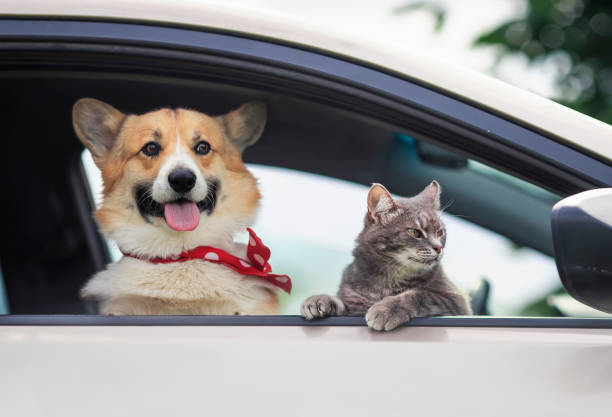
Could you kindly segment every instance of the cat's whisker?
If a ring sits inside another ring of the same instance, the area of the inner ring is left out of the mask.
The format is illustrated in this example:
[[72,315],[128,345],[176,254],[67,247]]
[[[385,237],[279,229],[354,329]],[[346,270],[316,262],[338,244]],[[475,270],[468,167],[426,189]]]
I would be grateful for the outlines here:
[[453,199],[448,201],[447,202],[440,210],[440,212],[445,212],[445,210],[449,208],[454,202],[455,200]]

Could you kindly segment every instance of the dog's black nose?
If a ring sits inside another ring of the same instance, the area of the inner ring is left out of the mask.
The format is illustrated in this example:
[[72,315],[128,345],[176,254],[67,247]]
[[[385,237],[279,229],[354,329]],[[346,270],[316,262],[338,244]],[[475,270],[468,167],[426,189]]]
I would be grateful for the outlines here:
[[191,190],[195,186],[196,180],[196,176],[191,170],[184,168],[177,168],[170,173],[168,177],[168,181],[173,190],[179,193],[185,193]]

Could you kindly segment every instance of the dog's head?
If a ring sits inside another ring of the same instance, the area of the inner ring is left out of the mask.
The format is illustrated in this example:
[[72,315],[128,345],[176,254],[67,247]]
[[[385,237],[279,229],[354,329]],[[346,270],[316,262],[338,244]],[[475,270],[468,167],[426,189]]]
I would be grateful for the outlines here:
[[108,104],[89,98],[77,100],[73,108],[73,124],[77,136],[92,154],[95,162],[102,172],[103,184],[103,203],[96,213],[96,219],[106,235],[117,242],[122,250],[145,256],[170,256],[199,245],[228,245],[236,232],[251,224],[257,211],[260,195],[254,178],[243,164],[241,151],[258,140],[264,128],[266,120],[266,106],[260,102],[248,102],[230,113],[216,117],[185,109],[163,109],[140,115],[125,115]]

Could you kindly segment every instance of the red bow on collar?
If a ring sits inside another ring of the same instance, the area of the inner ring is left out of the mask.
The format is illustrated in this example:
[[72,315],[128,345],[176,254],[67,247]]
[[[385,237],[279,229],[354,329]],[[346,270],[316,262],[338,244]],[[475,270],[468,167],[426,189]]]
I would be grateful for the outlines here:
[[184,262],[191,260],[200,260],[222,264],[244,275],[255,276],[259,277],[280,288],[290,294],[292,287],[291,279],[286,275],[272,274],[271,267],[268,262],[271,254],[270,250],[253,231],[252,229],[247,228],[249,235],[249,243],[247,249],[247,257],[249,262],[230,254],[223,250],[208,246],[199,246],[193,249],[186,251],[175,257],[169,258],[153,258],[149,259],[128,253],[122,253],[126,256],[147,261],[155,264],[162,263]]

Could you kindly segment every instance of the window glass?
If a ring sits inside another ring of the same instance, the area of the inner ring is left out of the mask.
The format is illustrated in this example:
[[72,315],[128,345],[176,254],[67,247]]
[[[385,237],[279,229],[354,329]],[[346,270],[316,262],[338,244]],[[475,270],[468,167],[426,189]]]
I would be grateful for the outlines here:
[[9,309],[4,282],[1,266],[0,267],[0,314],[9,314]]
[[553,194],[539,187],[515,177],[512,176],[505,173],[473,160],[468,160],[468,168],[475,172],[495,179],[499,182],[509,185],[516,189],[517,189],[526,194],[529,194],[539,198],[548,200],[553,203],[555,203],[560,199]]
[[[82,152],[81,157],[82,162],[90,189],[96,206],[97,207],[101,204],[103,187],[102,179],[100,170],[98,169],[93,160],[91,153],[87,150]],[[105,240],[108,248],[110,257],[113,262],[123,257],[119,249],[115,243],[109,240]]]
[[[336,293],[344,267],[350,263],[355,239],[362,227],[368,187],[338,179],[277,167],[247,164],[259,181],[262,195],[261,209],[253,229],[272,250],[270,262],[275,272],[289,275],[295,284],[291,296],[281,293],[282,314],[299,314],[299,306],[305,298],[316,293]],[[448,277],[466,291],[480,278],[485,278],[492,284],[488,310],[494,315],[510,315],[531,314],[527,307],[546,300],[547,296],[559,290],[560,282],[553,258],[529,248],[519,247],[507,238],[454,215],[443,213],[443,219],[447,227],[448,237],[443,264]],[[470,160],[468,167],[488,176],[497,176],[503,181],[509,181],[526,192],[547,193],[539,188]],[[87,151],[83,155],[83,161],[95,201],[99,203],[101,192],[100,174]],[[114,244],[109,243],[113,260],[122,256]],[[533,310],[539,315],[547,313]]]

